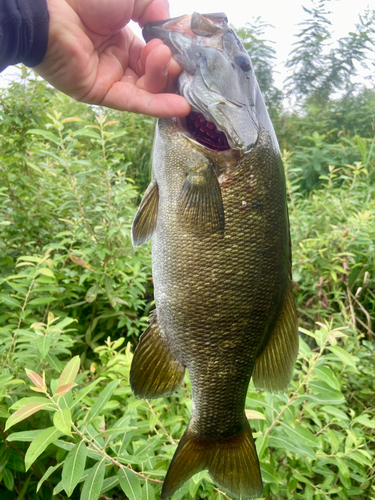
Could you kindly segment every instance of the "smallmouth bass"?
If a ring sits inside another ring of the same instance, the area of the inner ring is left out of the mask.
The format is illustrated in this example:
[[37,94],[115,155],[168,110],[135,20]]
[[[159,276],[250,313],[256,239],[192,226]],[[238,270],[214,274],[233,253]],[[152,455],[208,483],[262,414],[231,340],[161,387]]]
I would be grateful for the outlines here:
[[157,124],[153,155],[153,179],[145,194],[133,223],[132,231],[133,245],[138,246],[152,238],[152,260],[156,307],[135,351],[129,380],[134,394],[142,398],[156,398],[171,395],[182,384],[186,367],[191,379],[193,403],[191,419],[172,460],[163,485],[162,500],[168,498],[195,473],[207,469],[215,482],[225,491],[236,497],[255,498],[262,495],[262,479],[253,437],[244,410],[247,391],[251,376],[257,388],[275,392],[285,390],[289,384],[298,350],[298,331],[295,304],[291,288],[291,252],[284,172],[277,140],[253,71],[250,58],[223,14],[195,14],[149,24],[143,30],[145,39],[161,38],[183,68],[178,83],[179,92],[192,105],[192,112],[185,119],[160,119]]

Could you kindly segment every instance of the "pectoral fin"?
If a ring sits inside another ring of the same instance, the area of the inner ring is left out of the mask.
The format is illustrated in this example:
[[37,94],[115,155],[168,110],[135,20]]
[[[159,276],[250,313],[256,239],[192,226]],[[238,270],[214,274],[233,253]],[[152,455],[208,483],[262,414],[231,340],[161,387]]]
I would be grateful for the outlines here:
[[183,381],[185,369],[174,357],[169,348],[162,333],[155,312],[150,319],[150,324],[141,337],[138,345],[135,351],[131,366],[130,375],[130,384],[134,394],[141,398],[156,398],[168,396],[177,390]]
[[145,193],[135,217],[132,226],[132,240],[133,246],[139,246],[151,239],[153,233],[155,229],[156,225],[158,211],[159,193],[157,181],[152,181],[148,187]]
[[288,289],[280,315],[269,340],[267,344],[260,355],[256,360],[252,377],[255,386],[259,389],[266,390],[270,392],[286,391],[292,377],[294,365],[298,354],[299,341],[297,316],[294,296],[292,290]]
[[218,180],[211,164],[206,164],[200,165],[189,172],[184,183],[179,197],[181,213],[186,221],[199,227],[202,231],[206,231],[211,233],[224,232],[224,210],[220,186]]

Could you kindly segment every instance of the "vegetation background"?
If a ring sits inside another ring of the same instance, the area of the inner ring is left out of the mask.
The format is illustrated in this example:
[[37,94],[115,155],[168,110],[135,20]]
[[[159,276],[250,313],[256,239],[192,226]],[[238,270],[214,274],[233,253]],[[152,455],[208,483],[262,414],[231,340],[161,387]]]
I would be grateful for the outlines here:
[[[129,232],[138,202],[149,181],[154,119],[79,104],[55,91],[23,67],[21,79],[2,91],[0,102],[0,490],[1,500],[108,499],[152,500],[160,498],[161,482],[191,412],[190,386],[188,376],[179,392],[167,399],[144,401],[133,397],[128,383],[132,351],[154,305],[149,245],[133,250]],[[333,47],[325,2],[320,0],[307,13],[288,63],[291,73],[283,93],[273,85],[273,47],[263,36],[264,26],[260,19],[238,31],[251,56],[279,138],[287,173],[293,246],[293,271],[300,322],[300,354],[288,394],[259,393],[250,384],[246,411],[255,436],[264,482],[264,497],[271,500],[375,499],[375,347],[373,327],[375,303],[375,89],[354,84],[360,63],[368,65],[375,41],[375,11],[365,13],[355,30]],[[214,485],[205,471],[188,481],[172,499],[230,499]],[[284,100],[288,93],[296,98],[299,105],[288,110]]]

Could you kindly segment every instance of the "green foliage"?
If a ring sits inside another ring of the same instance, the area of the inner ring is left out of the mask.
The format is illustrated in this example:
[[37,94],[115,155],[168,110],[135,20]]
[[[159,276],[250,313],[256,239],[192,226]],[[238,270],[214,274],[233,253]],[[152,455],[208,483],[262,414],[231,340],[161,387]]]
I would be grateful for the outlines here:
[[[375,315],[375,217],[375,168],[368,169],[371,157],[363,142],[357,137],[358,144],[362,147],[364,163],[358,162],[354,165],[330,166],[328,175],[321,177],[323,188],[310,193],[309,197],[302,197],[299,193],[299,179],[294,175],[290,175],[289,190],[291,200],[290,215],[294,253],[294,267],[293,278],[298,290],[298,302],[309,324],[312,320],[320,321],[337,313],[342,314],[345,320],[367,336],[372,336],[372,322]],[[286,157],[285,165],[291,168]]]
[[[35,315],[42,319],[37,327],[43,331],[46,316],[51,307],[61,319],[69,316],[76,321],[77,331],[76,342],[85,342],[87,346],[95,347],[97,342],[107,331],[116,330],[125,335],[138,335],[144,324],[143,313],[147,316],[149,306],[144,297],[151,297],[149,284],[150,270],[149,250],[143,248],[138,250],[131,249],[130,228],[135,212],[138,193],[132,178],[127,177],[128,170],[132,168],[137,145],[143,150],[142,140],[127,139],[138,132],[129,127],[129,117],[125,122],[126,129],[117,120],[109,119],[94,111],[70,102],[63,106],[64,96],[56,94],[52,115],[46,108],[39,113],[40,128],[35,128],[35,120],[30,128],[18,127],[18,116],[11,127],[9,117],[1,132],[1,194],[3,201],[0,210],[0,263],[0,314],[4,313],[2,334],[12,334],[12,328],[24,329],[34,323]],[[27,97],[37,91],[43,96],[50,91],[40,83],[30,80],[26,90]],[[18,100],[20,90],[15,86],[8,91],[8,101]],[[83,123],[84,116],[89,122]]]
[[[27,397],[15,402],[11,408],[17,411],[7,420],[7,429],[17,424],[17,430],[7,435],[7,447],[25,455],[25,467],[33,471],[39,495],[48,490],[46,480],[56,496],[63,491],[72,498],[93,499],[112,488],[121,489],[129,499],[159,498],[161,482],[176,447],[176,440],[186,425],[191,408],[191,391],[189,379],[173,397],[149,402],[134,398],[129,387],[129,371],[132,356],[129,343],[126,347],[109,339],[97,351],[100,356],[97,379],[86,371],[76,378],[78,365],[75,357],[70,361],[59,378],[46,381],[36,373],[28,374],[34,385],[30,387],[44,395],[38,398]],[[253,427],[265,485],[265,498],[279,498],[366,499],[371,491],[370,475],[375,454],[367,438],[375,431],[374,411],[365,407],[357,409],[346,400],[343,392],[357,375],[365,376],[370,385],[356,392],[357,399],[374,393],[374,368],[369,357],[374,354],[369,342],[365,349],[357,350],[353,330],[333,329],[326,323],[314,332],[302,330],[316,342],[317,348],[312,350],[301,338],[299,361],[289,396],[258,393],[250,385],[247,401],[247,415]],[[212,483],[207,473],[203,472],[190,480],[172,499],[229,498]],[[29,404],[38,404],[38,411],[47,415],[39,420],[54,425],[28,431]],[[63,414],[66,421],[63,430],[56,422],[56,417]],[[5,478],[18,472],[7,465]],[[37,468],[35,462],[43,453],[44,458]],[[343,338],[346,345],[345,350],[338,344]]]
[[[160,498],[162,480],[191,413],[191,389],[188,375],[182,388],[171,397],[150,401],[134,398],[129,385],[129,372],[135,340],[144,328],[153,301],[149,246],[135,250],[131,247],[130,228],[141,193],[149,182],[150,151],[154,120],[78,104],[52,90],[24,69],[23,80],[3,91],[0,106],[0,500],[69,498],[82,500],[109,497],[134,500]],[[323,106],[315,99],[307,99],[305,107],[290,114],[283,110],[272,80],[273,49],[263,38],[263,26],[260,21],[241,30],[267,98],[284,154],[287,171],[293,253],[293,274],[301,327],[300,354],[288,394],[267,394],[249,387],[246,412],[255,436],[267,499],[364,500],[375,498],[375,379],[373,322],[375,315],[375,139],[374,90],[351,91]],[[203,471],[189,480],[172,500],[229,499]],[[319,13],[315,17],[316,33],[329,27]]]

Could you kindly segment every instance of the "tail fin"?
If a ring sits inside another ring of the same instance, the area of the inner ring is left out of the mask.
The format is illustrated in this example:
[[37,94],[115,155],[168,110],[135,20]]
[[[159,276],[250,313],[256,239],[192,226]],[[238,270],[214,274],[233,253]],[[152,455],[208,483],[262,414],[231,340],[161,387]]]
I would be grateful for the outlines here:
[[192,476],[202,470],[207,469],[215,482],[226,492],[236,497],[244,499],[261,497],[263,489],[259,463],[250,427],[245,416],[243,428],[237,435],[230,438],[218,441],[202,440],[191,429],[191,422],[180,441],[167,473],[162,490],[162,500],[166,500]]

